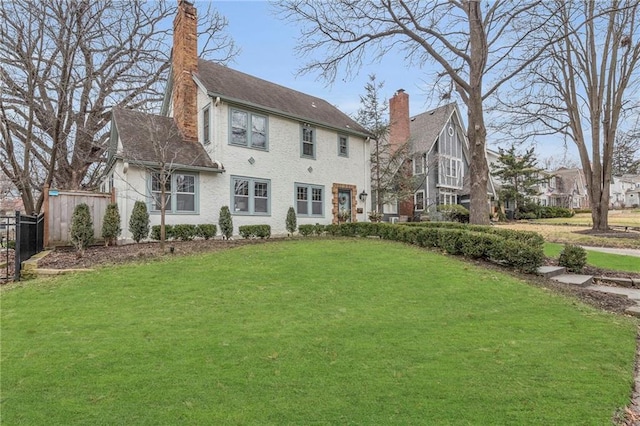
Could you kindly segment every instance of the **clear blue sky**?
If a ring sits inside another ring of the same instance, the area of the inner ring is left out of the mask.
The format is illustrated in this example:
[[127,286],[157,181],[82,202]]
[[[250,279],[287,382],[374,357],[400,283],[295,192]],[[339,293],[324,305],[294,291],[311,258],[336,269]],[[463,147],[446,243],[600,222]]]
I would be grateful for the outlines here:
[[[410,95],[410,114],[415,115],[438,106],[437,100],[429,96],[427,82],[440,68],[408,69],[401,54],[397,57],[386,56],[381,62],[365,64],[356,77],[346,81],[344,73],[338,77],[334,83],[329,85],[315,74],[298,75],[297,71],[310,58],[298,58],[294,50],[297,42],[298,29],[290,23],[282,21],[275,15],[273,6],[266,1],[230,0],[222,1],[218,0],[213,3],[215,8],[228,19],[227,33],[234,39],[241,52],[229,66],[240,71],[327,100],[349,115],[354,115],[359,107],[359,96],[364,93],[364,88],[370,74],[375,74],[378,81],[384,82],[383,96],[388,99],[401,87]],[[565,151],[561,140],[552,138],[538,140],[536,151],[540,160],[549,157],[559,160],[563,157]],[[578,160],[577,152],[571,143],[568,155],[570,159]],[[488,147],[496,149],[489,134]],[[464,106],[458,101],[463,116],[466,114]]]

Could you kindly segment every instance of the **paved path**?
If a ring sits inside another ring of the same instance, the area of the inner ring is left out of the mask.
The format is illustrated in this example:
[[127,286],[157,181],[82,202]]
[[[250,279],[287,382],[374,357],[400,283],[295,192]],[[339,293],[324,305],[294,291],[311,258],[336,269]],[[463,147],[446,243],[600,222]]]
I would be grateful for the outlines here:
[[586,250],[595,251],[613,254],[632,256],[636,257],[640,257],[640,249],[618,248],[595,247],[587,246],[581,246]]
[[640,289],[634,288],[617,287],[596,285],[591,285],[585,288],[591,290],[614,294],[625,295],[630,299],[637,301],[635,302],[640,302]]

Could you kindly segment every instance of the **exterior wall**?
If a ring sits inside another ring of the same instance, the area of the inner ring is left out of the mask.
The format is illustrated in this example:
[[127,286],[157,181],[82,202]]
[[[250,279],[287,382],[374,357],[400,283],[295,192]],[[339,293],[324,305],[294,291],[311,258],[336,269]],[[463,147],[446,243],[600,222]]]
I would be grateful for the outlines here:
[[[129,230],[129,222],[136,200],[144,201],[147,205],[147,209],[150,210],[151,203],[149,183],[149,173],[147,169],[131,165],[127,165],[119,159],[114,166],[111,173],[116,199],[121,217],[121,223],[122,233],[119,239],[119,243],[128,243],[132,242],[131,234]],[[215,199],[204,195],[213,192],[217,177],[215,173],[203,172],[188,172],[197,174],[197,213],[165,213],[165,223],[169,225],[184,224],[217,224],[219,208],[216,204]],[[160,213],[149,211],[150,225],[159,225],[161,217]]]
[[[217,103],[202,93],[198,96],[200,112],[206,105],[211,104],[211,144],[204,145],[212,160],[221,162],[226,172],[211,178],[215,183],[199,195],[211,199],[216,224],[220,207],[227,204],[232,211],[235,233],[239,226],[249,224],[270,224],[273,234],[286,234],[285,220],[288,209],[296,206],[295,183],[323,186],[323,216],[305,217],[298,215],[298,224],[331,224],[335,218],[332,190],[336,184],[344,187],[351,186],[356,189],[352,192],[352,210],[362,209],[362,213],[354,213],[353,221],[366,221],[370,202],[360,200],[358,195],[363,192],[370,194],[369,159],[369,144],[361,137],[349,135],[349,157],[338,156],[338,131],[316,127],[316,159],[301,158],[301,122],[257,111],[268,118],[268,151],[232,145],[228,144],[230,129],[230,105],[224,101]],[[270,214],[266,216],[235,214],[232,207],[232,176],[265,179],[270,180]],[[251,109],[239,105],[233,107],[251,112]],[[203,131],[199,114],[199,133]]]

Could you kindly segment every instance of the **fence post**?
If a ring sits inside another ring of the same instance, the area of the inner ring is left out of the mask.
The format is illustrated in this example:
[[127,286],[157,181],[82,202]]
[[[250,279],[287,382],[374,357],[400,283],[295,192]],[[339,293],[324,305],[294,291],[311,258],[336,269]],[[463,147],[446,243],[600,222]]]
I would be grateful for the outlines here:
[[15,211],[15,236],[14,259],[14,281],[19,281],[20,277],[21,259],[20,253],[21,249],[21,243],[20,245],[21,235],[21,225],[20,223],[21,215],[20,211]]
[[43,248],[49,246],[49,240],[50,236],[49,232],[49,185],[45,185],[43,188],[43,212],[44,216],[43,237]]

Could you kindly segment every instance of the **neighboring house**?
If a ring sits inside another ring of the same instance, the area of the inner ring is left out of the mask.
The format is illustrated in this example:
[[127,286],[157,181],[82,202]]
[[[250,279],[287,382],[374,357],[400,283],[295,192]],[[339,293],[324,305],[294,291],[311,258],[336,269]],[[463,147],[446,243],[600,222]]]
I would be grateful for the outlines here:
[[188,1],[180,0],[174,27],[174,45],[172,55],[172,67],[161,115],[114,109],[108,164],[103,191],[114,188],[122,219],[123,239],[130,240],[128,222],[135,200],[144,200],[149,208],[152,224],[160,224],[159,203],[160,183],[157,172],[163,163],[173,172],[166,188],[168,196],[166,224],[184,224],[217,223],[220,208],[225,205],[230,207],[236,235],[239,226],[251,224],[269,224],[274,234],[286,234],[285,221],[288,208],[295,207],[299,224],[337,223],[339,211],[348,211],[350,221],[366,221],[366,198],[370,190],[369,133],[356,122],[324,100],[197,58],[196,10]]
[[631,207],[640,205],[640,175],[633,175],[628,174],[621,176],[612,176],[610,187],[610,208],[618,208]]
[[[413,200],[399,203],[395,210],[393,205],[384,212],[389,216],[395,215],[412,217],[424,215],[430,207],[439,205],[460,204],[468,208],[470,203],[469,167],[470,159],[469,145],[459,109],[454,102],[414,116],[409,115],[409,95],[402,89],[396,92],[389,102],[390,110],[390,125],[389,138],[391,146],[397,146],[409,142],[410,170],[415,180]],[[489,210],[489,199],[494,195],[493,182],[489,179],[487,212]]]
[[586,185],[586,180],[582,169],[576,168],[566,168],[562,167],[550,173],[552,177],[549,184],[548,199],[549,206],[555,206],[573,209],[587,209],[590,207],[589,198]]

